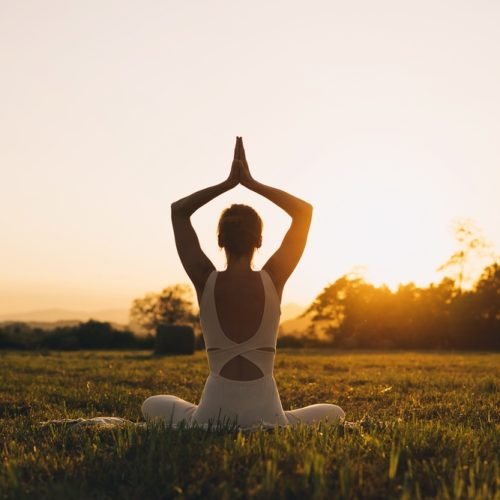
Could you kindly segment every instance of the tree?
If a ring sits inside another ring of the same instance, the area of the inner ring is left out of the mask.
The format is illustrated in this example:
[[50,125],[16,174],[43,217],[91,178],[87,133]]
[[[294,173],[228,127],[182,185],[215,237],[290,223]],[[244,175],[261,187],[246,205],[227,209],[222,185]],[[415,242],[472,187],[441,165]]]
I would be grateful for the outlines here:
[[454,223],[454,229],[455,237],[458,243],[458,249],[436,270],[444,272],[455,281],[457,288],[458,294],[461,294],[465,283],[466,284],[472,285],[473,279],[473,271],[474,265],[485,259],[491,260],[492,255],[492,249],[491,245],[485,237],[470,219],[457,219]]
[[322,330],[334,345],[342,347],[381,347],[428,348],[445,347],[449,345],[450,309],[455,290],[453,280],[446,278],[438,285],[432,285],[427,288],[418,288],[412,283],[400,285],[398,290],[393,292],[385,285],[376,287],[359,277],[345,275],[326,288],[317,297],[305,314],[312,314],[312,331]]
[[460,327],[465,328],[470,324],[469,331],[464,333],[467,338],[465,347],[469,347],[483,349],[500,349],[500,265],[496,262],[484,269],[482,274],[475,285],[474,291],[470,293],[460,301],[461,309],[466,313],[462,313],[462,317],[466,315],[465,321],[460,321]]
[[337,345],[352,342],[358,342],[364,335],[371,304],[376,297],[378,291],[373,285],[369,284],[356,274],[350,274],[341,277],[322,291],[303,315],[313,314],[310,334],[313,333],[320,338],[324,336],[328,337]]
[[164,325],[189,325],[193,326],[197,325],[198,315],[194,312],[191,288],[187,285],[181,284],[175,284],[164,289],[159,293],[148,293],[143,298],[135,299],[132,304],[130,312],[130,321],[139,325],[149,332],[154,332],[157,327]]

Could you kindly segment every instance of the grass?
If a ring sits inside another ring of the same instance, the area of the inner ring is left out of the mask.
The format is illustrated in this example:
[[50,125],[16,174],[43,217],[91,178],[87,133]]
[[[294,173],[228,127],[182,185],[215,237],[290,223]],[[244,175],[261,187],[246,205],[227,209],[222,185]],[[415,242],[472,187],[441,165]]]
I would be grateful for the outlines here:
[[152,394],[170,393],[194,402],[199,399],[208,372],[204,355],[157,358],[146,352],[0,353],[0,498],[111,498],[130,499],[179,498],[457,498],[500,499],[498,451],[500,447],[499,414],[500,354],[378,353],[343,353],[323,351],[282,351],[278,353],[275,374],[285,410],[323,401],[339,404],[356,426],[323,425],[242,433],[222,428],[212,430],[130,426],[111,429],[73,429],[63,426],[42,427],[39,422],[50,419],[102,416],[119,416],[140,422],[140,404]]

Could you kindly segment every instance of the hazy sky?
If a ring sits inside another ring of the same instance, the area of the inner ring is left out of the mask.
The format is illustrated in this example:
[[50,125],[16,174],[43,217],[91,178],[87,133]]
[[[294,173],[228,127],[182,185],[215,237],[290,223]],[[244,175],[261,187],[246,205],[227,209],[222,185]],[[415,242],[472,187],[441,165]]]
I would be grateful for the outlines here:
[[[229,172],[235,135],[243,135],[251,171],[258,180],[285,189],[313,203],[315,210],[309,241],[303,258],[285,291],[284,302],[308,303],[325,285],[357,266],[366,266],[368,279],[391,284],[413,280],[422,285],[439,278],[434,271],[455,249],[450,225],[455,217],[471,217],[498,249],[500,245],[500,1],[456,1],[210,1],[0,1],[0,314],[52,307],[99,309],[129,306],[131,299],[173,283],[188,281],[175,251],[169,211],[171,202],[195,190],[223,180]],[[290,219],[272,204],[239,187],[199,211],[193,218],[205,251],[220,269],[225,261],[216,244],[215,229],[220,210],[233,201],[251,203],[262,213],[265,223],[264,244],[255,261],[260,267],[279,244]]]

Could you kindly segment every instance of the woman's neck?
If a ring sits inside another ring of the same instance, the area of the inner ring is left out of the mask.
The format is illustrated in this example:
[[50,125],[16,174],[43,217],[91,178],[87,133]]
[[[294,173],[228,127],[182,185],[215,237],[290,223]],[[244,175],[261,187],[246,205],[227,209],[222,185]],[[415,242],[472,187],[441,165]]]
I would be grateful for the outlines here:
[[233,274],[243,274],[248,273],[253,271],[251,266],[252,260],[252,256],[242,256],[236,257],[227,255],[227,263],[226,272]]

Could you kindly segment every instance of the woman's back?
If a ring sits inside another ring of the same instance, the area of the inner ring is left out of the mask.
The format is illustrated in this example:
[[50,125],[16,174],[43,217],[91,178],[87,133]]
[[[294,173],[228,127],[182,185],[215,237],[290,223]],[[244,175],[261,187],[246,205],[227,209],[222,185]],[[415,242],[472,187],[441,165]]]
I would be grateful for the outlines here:
[[213,271],[208,278],[200,300],[200,317],[211,370],[221,376],[230,380],[248,381],[257,379],[266,375],[272,375],[272,371],[280,313],[280,299],[271,278],[266,270],[257,272],[235,273]]
[[218,272],[215,282],[214,291],[215,306],[221,327],[227,337],[239,344],[254,335],[261,323],[265,302],[265,291],[260,272],[250,271],[243,273]]

